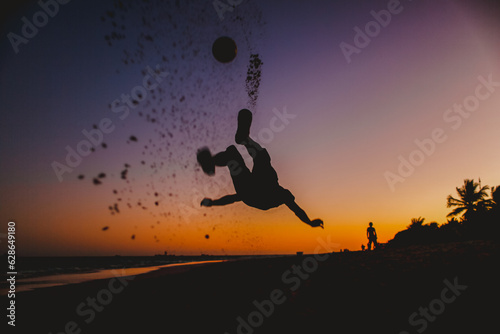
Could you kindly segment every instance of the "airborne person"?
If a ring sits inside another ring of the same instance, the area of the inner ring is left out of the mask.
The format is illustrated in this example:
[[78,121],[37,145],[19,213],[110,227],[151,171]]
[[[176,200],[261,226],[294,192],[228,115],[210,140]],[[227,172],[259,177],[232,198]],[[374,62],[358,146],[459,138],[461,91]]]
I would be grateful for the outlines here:
[[313,227],[323,227],[323,221],[319,219],[310,220],[305,211],[296,204],[295,198],[290,191],[279,185],[277,174],[271,164],[271,159],[266,149],[262,148],[257,142],[250,138],[250,128],[252,120],[252,113],[246,109],[241,109],[238,115],[238,128],[235,137],[235,143],[244,145],[253,159],[254,165],[251,172],[244,163],[243,158],[234,145],[229,146],[225,151],[212,155],[207,147],[200,149],[197,154],[197,159],[204,172],[209,175],[215,175],[215,166],[228,167],[231,175],[236,194],[227,195],[215,200],[204,198],[200,204],[207,207],[227,205],[235,202],[242,201],[249,206],[263,210],[267,210],[284,204],[293,211],[300,220]]

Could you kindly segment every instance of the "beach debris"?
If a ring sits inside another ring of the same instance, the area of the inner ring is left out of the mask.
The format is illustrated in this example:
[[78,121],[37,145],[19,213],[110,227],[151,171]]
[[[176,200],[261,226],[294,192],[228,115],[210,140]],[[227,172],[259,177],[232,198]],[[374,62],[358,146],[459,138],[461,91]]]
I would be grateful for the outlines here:
[[260,58],[259,54],[250,54],[250,60],[247,71],[247,75],[245,83],[246,83],[246,89],[249,99],[249,105],[252,110],[256,108],[257,101],[259,93],[259,88],[261,81],[262,67],[263,63]]
[[102,229],[102,231],[107,231],[109,228],[109,226],[104,226]]
[[[153,217],[153,222],[160,218],[165,226],[175,228],[185,214],[177,202],[191,196],[192,185],[185,182],[198,182],[197,175],[200,170],[192,154],[198,149],[199,143],[209,143],[221,147],[226,144],[224,134],[234,133],[234,123],[238,106],[247,107],[255,112],[262,76],[262,54],[259,48],[263,36],[265,21],[260,6],[250,1],[245,8],[245,16],[230,15],[219,25],[220,31],[231,31],[231,37],[237,42],[243,62],[233,62],[230,68],[214,60],[210,51],[215,37],[210,28],[214,19],[205,11],[213,10],[211,2],[192,2],[152,0],[113,1],[99,16],[105,42],[117,50],[121,62],[114,68],[117,75],[141,75],[143,87],[126,93],[130,97],[126,103],[123,99],[107,106],[121,120],[127,120],[128,132],[122,138],[120,150],[127,146],[128,163],[113,170],[105,170],[105,177],[86,175],[96,184],[110,185],[114,199],[107,203],[111,214],[126,214],[131,210],[138,210]],[[101,143],[102,148],[115,149],[116,144]],[[100,129],[97,123],[90,123],[94,130]],[[141,227],[146,228],[151,224],[143,223]],[[138,143],[140,137],[142,145],[133,145]],[[211,236],[200,234],[207,239]],[[107,193],[109,188],[101,189]]]
[[118,208],[118,203],[114,203],[113,205],[109,205],[108,208],[109,209],[111,214],[114,215],[116,212],[116,214],[120,213],[119,206]]
[[85,176],[83,174],[79,174],[81,175],[78,175],[78,179],[81,180],[83,180]]
[[132,240],[135,240],[135,236],[136,237],[134,233],[131,237]]
[[207,239],[211,238],[210,237],[209,234],[206,234],[205,237]]

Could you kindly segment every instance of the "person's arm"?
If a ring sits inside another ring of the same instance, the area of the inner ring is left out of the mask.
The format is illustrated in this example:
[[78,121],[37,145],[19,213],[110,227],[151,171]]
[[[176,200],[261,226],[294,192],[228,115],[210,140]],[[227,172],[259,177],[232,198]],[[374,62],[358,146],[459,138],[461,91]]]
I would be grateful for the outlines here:
[[199,205],[208,207],[215,206],[221,206],[231,204],[233,203],[241,200],[237,194],[232,194],[234,195],[227,195],[221,198],[214,200],[208,198],[204,198]]
[[323,221],[320,219],[315,219],[311,221],[304,210],[297,205],[295,201],[291,201],[286,203],[285,203],[295,214],[300,220],[309,225],[312,227],[319,227],[323,228]]

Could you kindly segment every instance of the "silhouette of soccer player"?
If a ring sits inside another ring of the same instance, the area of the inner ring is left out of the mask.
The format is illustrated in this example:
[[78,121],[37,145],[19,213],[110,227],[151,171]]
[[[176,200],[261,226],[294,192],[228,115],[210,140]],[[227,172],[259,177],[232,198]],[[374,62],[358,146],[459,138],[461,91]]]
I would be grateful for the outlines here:
[[227,205],[235,202],[242,201],[249,206],[263,210],[267,210],[285,204],[303,222],[313,227],[323,227],[323,221],[319,219],[310,220],[305,211],[296,204],[295,198],[290,191],[280,186],[278,182],[278,176],[271,164],[271,159],[266,149],[263,148],[249,136],[252,119],[252,113],[246,109],[241,109],[238,115],[238,128],[235,137],[235,143],[244,145],[255,163],[251,172],[244,163],[243,158],[234,145],[229,146],[225,151],[212,155],[206,146],[197,152],[197,159],[204,172],[209,175],[215,175],[215,166],[228,167],[236,193],[214,200],[207,198],[202,199],[201,205],[206,207]]
[[369,226],[367,229],[367,237],[369,241],[368,242],[368,250],[371,250],[372,242],[374,246],[374,250],[378,245],[377,240],[377,236],[375,228],[373,227],[373,223],[371,222],[370,221]]

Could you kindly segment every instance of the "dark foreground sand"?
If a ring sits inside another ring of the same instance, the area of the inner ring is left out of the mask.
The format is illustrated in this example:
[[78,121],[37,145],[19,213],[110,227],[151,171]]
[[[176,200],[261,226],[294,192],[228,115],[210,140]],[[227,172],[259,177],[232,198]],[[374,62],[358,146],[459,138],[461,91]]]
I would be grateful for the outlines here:
[[[485,242],[468,242],[372,252],[357,252],[320,255],[316,261],[313,256],[254,259],[187,267],[168,268],[138,276],[131,280],[110,279],[20,293],[16,296],[16,333],[230,333],[374,333],[415,333],[419,330],[424,333],[492,333],[498,331],[499,296],[499,244]],[[413,313],[413,324],[408,320]],[[261,306],[260,312],[254,301]]]

